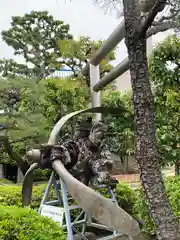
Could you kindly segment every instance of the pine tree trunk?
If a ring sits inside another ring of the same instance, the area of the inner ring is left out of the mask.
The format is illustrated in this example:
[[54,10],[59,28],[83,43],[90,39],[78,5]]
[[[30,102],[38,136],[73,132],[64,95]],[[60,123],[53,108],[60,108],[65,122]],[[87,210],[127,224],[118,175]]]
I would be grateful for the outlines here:
[[171,209],[171,206],[167,198],[161,172],[160,166],[158,160],[158,156],[155,133],[154,114],[154,102],[148,75],[148,69],[146,51],[146,37],[135,34],[136,29],[140,28],[140,20],[138,20],[137,16],[139,17],[137,13],[138,10],[135,5],[135,0],[130,2],[134,2],[134,6],[131,4],[127,5],[127,0],[124,0],[124,11],[126,35],[125,37],[126,45],[128,50],[129,62],[133,95],[134,114],[135,126],[136,155],[136,159],[139,167],[141,180],[145,196],[147,200],[149,211],[155,224],[157,236],[159,240],[180,240],[180,234],[178,222]]

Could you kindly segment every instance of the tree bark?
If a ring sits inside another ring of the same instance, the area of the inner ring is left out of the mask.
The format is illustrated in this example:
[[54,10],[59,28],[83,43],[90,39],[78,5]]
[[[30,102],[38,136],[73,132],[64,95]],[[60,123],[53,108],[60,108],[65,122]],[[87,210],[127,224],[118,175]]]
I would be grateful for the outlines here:
[[178,176],[180,175],[180,160],[177,160],[175,163],[175,175]]
[[163,181],[160,166],[158,160],[158,153],[156,144],[154,116],[154,101],[148,74],[148,68],[146,50],[146,33],[138,35],[138,30],[141,24],[140,17],[140,13],[138,10],[134,0],[128,1],[124,0],[124,7],[125,29],[126,30],[125,41],[128,50],[129,64],[133,94],[134,115],[135,127],[136,151],[136,159],[139,167],[141,180],[145,196],[149,209],[150,214],[155,224],[157,236],[159,240],[180,240],[180,232],[178,222],[171,209],[171,206],[166,195],[165,187]]

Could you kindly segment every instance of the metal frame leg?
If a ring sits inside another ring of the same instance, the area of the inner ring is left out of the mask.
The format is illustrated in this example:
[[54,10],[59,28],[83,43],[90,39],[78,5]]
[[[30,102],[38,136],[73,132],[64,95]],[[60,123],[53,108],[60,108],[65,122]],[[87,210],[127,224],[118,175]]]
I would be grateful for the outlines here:
[[71,220],[69,208],[67,193],[67,191],[64,183],[63,180],[60,179],[60,183],[62,192],[62,197],[64,208],[65,214],[66,224],[68,236],[68,240],[73,240],[73,233],[72,229]]

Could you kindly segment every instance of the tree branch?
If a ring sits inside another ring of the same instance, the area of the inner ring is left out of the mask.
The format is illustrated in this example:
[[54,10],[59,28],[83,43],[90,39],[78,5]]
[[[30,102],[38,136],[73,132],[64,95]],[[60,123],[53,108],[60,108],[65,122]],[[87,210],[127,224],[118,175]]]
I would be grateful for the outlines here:
[[170,21],[162,23],[161,24],[153,27],[148,30],[146,34],[146,38],[150,38],[149,37],[156,34],[160,32],[164,32],[170,29],[172,29],[176,27],[174,22]]
[[152,26],[157,26],[161,24],[160,22],[154,21],[153,21],[151,25]]
[[26,136],[28,137],[25,137],[11,141],[10,143],[13,144],[11,143],[23,142],[23,141],[32,139],[34,138],[30,136]]
[[147,30],[152,24],[157,14],[164,9],[167,0],[156,0],[156,1],[152,9],[150,10],[148,15],[142,24],[141,28],[139,32],[140,36],[141,35],[145,34]]
[[180,10],[173,10],[171,15],[167,16],[162,16],[159,20],[159,22],[161,22],[173,19],[178,15],[179,11]]

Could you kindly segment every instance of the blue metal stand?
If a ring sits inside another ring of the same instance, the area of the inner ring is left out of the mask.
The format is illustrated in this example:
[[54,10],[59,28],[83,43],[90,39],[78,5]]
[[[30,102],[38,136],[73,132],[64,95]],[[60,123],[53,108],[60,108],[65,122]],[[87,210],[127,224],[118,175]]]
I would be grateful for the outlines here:
[[[90,216],[79,207],[81,206],[76,205],[72,205],[73,200],[68,193],[66,189],[66,187],[62,179],[57,180],[55,176],[55,173],[53,171],[50,178],[40,205],[39,212],[40,214],[48,216],[48,214],[43,214],[43,209],[47,208],[49,205],[53,209],[53,206],[55,210],[60,209],[64,212],[63,213],[62,221],[58,220],[62,228],[66,229],[67,231],[68,236],[68,240],[72,240],[74,239],[73,234],[80,234],[82,239],[87,239],[85,236],[87,228],[87,227],[91,227],[99,229],[108,231],[110,235],[103,237],[97,239],[102,240],[106,240],[113,239],[116,237],[122,236],[123,234],[111,230],[107,227],[103,225],[93,221],[92,217]],[[114,194],[112,188],[108,187],[109,194],[111,199],[117,204],[117,202]],[[78,211],[78,215],[73,221],[72,219],[73,215],[70,213],[75,210]],[[52,186],[54,189],[56,194],[52,196]],[[97,188],[107,188],[107,186],[100,186]],[[52,214],[57,215],[56,211]],[[53,210],[52,210],[51,215],[53,211]]]

